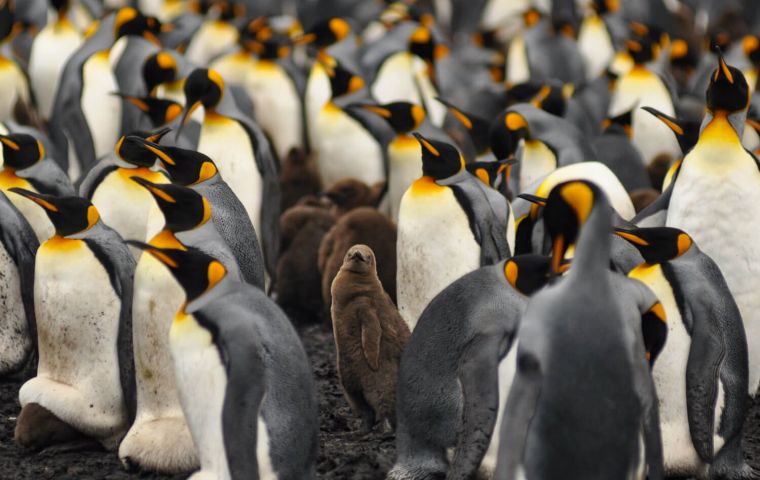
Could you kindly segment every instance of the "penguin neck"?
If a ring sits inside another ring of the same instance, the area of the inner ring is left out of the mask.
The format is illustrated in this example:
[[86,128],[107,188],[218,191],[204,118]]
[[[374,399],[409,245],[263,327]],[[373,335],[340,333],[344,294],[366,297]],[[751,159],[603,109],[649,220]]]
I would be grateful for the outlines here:
[[465,169],[461,169],[460,171],[453,175],[442,179],[435,179],[437,184],[445,186],[449,186],[467,179],[470,175]]
[[582,227],[577,241],[575,245],[573,260],[568,275],[572,278],[582,278],[588,276],[598,278],[609,269],[609,261],[611,249],[611,235],[612,229],[611,208],[606,205],[596,205],[585,223]]
[[181,242],[187,245],[194,244],[193,240],[199,238],[215,238],[219,237],[211,219],[191,229],[175,232],[176,238]]
[[213,287],[194,299],[187,302],[183,309],[183,313],[190,314],[200,310],[214,301],[222,297],[233,289],[235,282],[227,272],[224,277],[215,285]]
[[717,110],[713,113],[708,113],[703,121],[700,132],[700,140],[705,139],[709,141],[717,139],[722,139],[722,141],[737,144],[741,144],[741,138],[743,134],[747,115],[747,110],[730,113],[723,110]]

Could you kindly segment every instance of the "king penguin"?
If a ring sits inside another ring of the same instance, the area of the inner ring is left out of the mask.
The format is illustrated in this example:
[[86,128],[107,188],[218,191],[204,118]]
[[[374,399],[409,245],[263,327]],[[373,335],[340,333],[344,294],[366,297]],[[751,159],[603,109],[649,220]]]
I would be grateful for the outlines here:
[[444,142],[426,139],[419,134],[415,135],[421,147],[423,176],[416,180],[402,197],[399,212],[397,247],[397,301],[400,313],[412,331],[428,302],[444,288],[459,277],[481,266],[492,264],[510,255],[510,246],[507,236],[511,210],[505,198],[465,170],[464,158],[455,147]]
[[[201,470],[195,475],[200,478],[310,479],[315,477],[318,427],[316,394],[307,357],[295,329],[280,308],[259,289],[238,281],[228,274],[222,263],[196,249],[165,249],[139,244],[166,266],[185,291],[186,300],[177,313],[170,327],[169,342],[181,404],[199,454]],[[198,389],[199,381],[203,381],[204,389]]]
[[[119,447],[119,456],[123,463],[147,470],[169,473],[189,472],[198,466],[197,455],[180,404],[170,356],[169,329],[173,317],[184,301],[183,291],[174,278],[151,254],[143,253],[138,260],[134,279],[133,328],[136,387],[137,395],[136,418]],[[186,245],[195,247],[221,260],[231,276],[240,278],[237,262],[229,248],[209,220],[213,214],[209,201],[190,188],[172,184],[154,184],[140,177],[131,178],[149,192],[158,204],[164,223],[163,229],[148,242],[153,247],[186,249]]]
[[658,297],[667,318],[667,341],[651,371],[658,396],[665,474],[671,476],[702,476],[709,466],[709,478],[752,478],[752,469],[744,463],[741,446],[742,428],[747,408],[747,356],[746,339],[740,313],[718,266],[698,248],[687,234],[675,228],[660,227],[636,229],[616,229],[616,234],[638,249],[645,261],[627,275],[644,283]]
[[671,187],[665,225],[681,229],[688,233],[705,253],[718,264],[740,310],[746,332],[749,351],[749,393],[754,396],[760,380],[760,307],[756,293],[760,287],[760,247],[754,239],[759,234],[756,220],[760,214],[760,168],[756,158],[744,149],[740,141],[744,126],[750,94],[746,81],[739,70],[726,64],[721,55],[707,91],[707,111],[697,145],[686,155]]
[[2,50],[0,54],[0,84],[4,93],[0,101],[0,121],[17,120],[23,120],[27,117],[33,116],[32,100],[28,78],[22,66],[8,54],[11,50],[8,44],[12,41],[18,30],[14,21],[14,2],[7,1],[0,8],[0,46]]
[[[111,450],[115,447],[134,417],[134,380],[131,315],[132,301],[132,286],[135,262],[126,245],[116,232],[102,222],[96,208],[88,201],[80,197],[56,197],[15,188],[14,192],[36,202],[46,211],[55,227],[55,235],[40,245],[35,262],[34,297],[37,327],[39,358],[37,376],[24,383],[19,392],[19,401],[22,407],[16,423],[16,441],[23,446],[40,449],[56,439],[45,437],[53,430],[43,423],[63,423]],[[41,409],[45,412],[44,416],[29,414]]]
[[186,52],[187,59],[195,65],[206,66],[217,56],[234,47],[239,37],[239,32],[233,23],[237,12],[237,7],[243,4],[234,4],[230,2],[214,2],[206,14],[206,18],[192,37],[187,47]]
[[33,363],[37,340],[33,292],[34,288],[34,260],[39,244],[36,236],[30,225],[4,193],[0,193],[0,270],[4,273],[0,281],[0,309],[4,312],[0,327],[0,379],[25,367],[25,363]]
[[280,211],[280,196],[277,160],[266,137],[257,124],[240,112],[228,101],[223,109],[220,104],[224,93],[224,81],[218,73],[209,69],[195,69],[186,80],[184,87],[186,104],[182,119],[183,125],[196,108],[202,105],[204,109],[204,116],[199,139],[198,150],[213,159],[220,173],[244,206],[257,234],[265,256],[266,268],[270,277],[274,276],[279,246],[278,220]]

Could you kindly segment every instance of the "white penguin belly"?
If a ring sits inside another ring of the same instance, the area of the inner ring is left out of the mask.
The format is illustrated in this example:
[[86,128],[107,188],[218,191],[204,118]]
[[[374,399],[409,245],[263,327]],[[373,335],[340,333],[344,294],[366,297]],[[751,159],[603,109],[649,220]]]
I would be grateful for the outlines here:
[[99,440],[109,449],[125,430],[126,414],[121,386],[117,343],[120,320],[121,300],[114,291],[107,271],[83,241],[54,237],[40,246],[36,259],[34,289],[39,355],[37,376],[24,384],[19,391],[19,400],[22,405],[33,402],[44,406],[65,422],[78,430]]
[[470,229],[468,217],[459,204],[450,188],[437,186],[431,179],[424,177],[412,185],[402,199],[399,214],[397,249],[397,295],[399,311],[409,328],[413,330],[423,310],[432,299],[453,281],[480,266],[480,247]]
[[523,193],[525,189],[536,181],[554,171],[557,167],[557,159],[553,151],[545,144],[538,140],[523,140],[522,143],[521,153],[518,159],[520,163],[519,174],[519,193]]
[[184,315],[180,313],[172,324],[170,331],[170,345],[180,399],[184,413],[200,458],[201,470],[190,477],[191,479],[218,480],[231,480],[224,444],[222,417],[227,380],[226,372],[216,345],[212,341],[211,333],[199,325],[196,319],[191,315]]
[[481,17],[481,27],[488,30],[493,29],[500,29],[520,18],[520,15],[531,7],[531,2],[526,0],[489,0],[486,4],[483,15]]
[[209,119],[208,113],[202,127],[198,146],[198,150],[211,158],[215,163],[222,177],[240,200],[247,212],[259,237],[261,236],[261,227],[260,223],[263,188],[263,179],[256,162],[251,141],[246,130],[237,122],[228,118],[216,115]]
[[501,428],[504,413],[508,396],[516,371],[516,354],[518,343],[516,340],[511,346],[509,353],[499,364],[498,372],[499,404],[498,411],[496,420],[488,449],[481,463],[480,469],[485,478],[492,478],[497,464]]
[[319,114],[326,103],[330,100],[331,94],[331,88],[329,78],[323,68],[319,63],[315,63],[310,72],[304,96],[304,104],[308,137],[312,149],[316,143],[317,131],[316,125]]
[[29,76],[39,112],[44,119],[49,119],[51,115],[61,74],[69,58],[81,45],[83,41],[81,36],[78,32],[69,22],[65,21],[54,23],[49,23],[36,37],[32,46],[29,62]]
[[740,310],[747,335],[749,359],[749,392],[754,395],[760,380],[760,272],[760,245],[757,241],[760,235],[760,174],[754,161],[738,144],[732,145],[717,140],[700,142],[684,161],[673,191],[667,215],[666,225],[682,229],[691,235],[701,249],[717,263]]
[[[147,237],[147,227],[149,215],[161,214],[151,194],[144,188],[133,181],[130,176],[139,174],[132,171],[137,169],[119,168],[108,174],[96,188],[92,197],[92,203],[97,208],[103,222],[115,230],[126,240],[134,240],[145,241]],[[140,169],[140,176],[146,177],[154,183],[170,183],[163,174],[145,169]],[[140,255],[140,251],[130,246],[130,250],[137,259]]]
[[634,107],[632,125],[632,142],[639,150],[646,166],[660,154],[668,154],[673,160],[680,156],[680,148],[673,132],[662,122],[655,117],[638,107],[648,106],[653,107],[670,116],[675,116],[675,111],[669,91],[657,75],[641,67],[635,67],[620,80],[613,95],[609,109],[609,116],[617,116]]
[[143,468],[174,472],[186,472],[198,467],[197,453],[180,404],[169,344],[169,331],[174,317],[185,299],[184,292],[167,268],[150,255],[143,253],[139,260],[134,278],[133,317],[133,334],[137,403],[136,419],[119,447],[119,457],[123,460],[128,458]]
[[118,85],[110,65],[108,51],[102,51],[91,56],[85,63],[83,67],[83,87],[81,95],[81,107],[88,126],[94,147],[95,157],[99,158],[113,149],[119,137],[122,109],[121,100],[111,93],[119,91]]
[[507,54],[506,71],[506,78],[508,82],[514,85],[528,81],[530,78],[530,71],[527,54],[525,41],[523,35],[517,35],[510,43]]
[[[16,187],[24,188],[33,191],[37,191],[28,182],[22,181],[17,184],[6,183],[0,178],[0,187],[9,199],[27,221],[35,233],[39,242],[42,243],[51,237],[55,231],[52,223],[42,207],[30,200],[14,192],[8,191],[9,188]],[[4,176],[0,172],[0,177]]]
[[300,97],[292,80],[283,68],[273,62],[259,61],[256,65],[253,74],[248,77],[246,84],[246,90],[252,98],[259,123],[272,139],[275,150],[281,160],[285,159],[288,152],[293,148],[302,148],[303,127]]
[[242,87],[246,85],[246,80],[255,64],[255,60],[247,53],[243,50],[231,53],[221,56],[212,63],[210,67],[218,72],[223,78],[225,83]]
[[655,363],[652,373],[659,402],[659,415],[662,438],[663,458],[666,476],[687,476],[697,474],[702,469],[702,462],[694,448],[689,428],[686,391],[686,373],[691,344],[691,338],[686,330],[671,287],[664,275],[660,266],[647,267],[642,265],[631,271],[630,277],[641,281],[649,287],[664,307],[668,329],[666,342]]
[[15,120],[13,115],[15,106],[19,100],[23,101],[29,104],[29,94],[27,81],[23,72],[15,62],[4,57],[0,56],[0,85],[3,89],[3,95],[0,95],[0,121]]
[[193,36],[186,50],[186,58],[192,63],[201,66],[208,65],[214,58],[235,46],[239,35],[237,29],[232,25],[222,21],[213,20],[204,22],[199,29]]
[[317,120],[315,144],[316,148],[316,162],[321,177],[323,189],[327,189],[340,179],[352,177],[371,185],[376,182],[386,180],[383,165],[383,155],[381,147],[374,137],[355,120],[338,108],[332,105],[327,105],[322,110]]
[[614,55],[615,51],[605,24],[599,16],[595,15],[590,15],[583,22],[581,26],[578,38],[578,44],[579,50],[583,58],[586,69],[586,79],[591,80],[596,78],[603,73],[604,69],[608,66]]
[[388,196],[390,200],[390,208],[391,218],[398,223],[399,210],[402,197],[414,181],[422,176],[422,164],[421,155],[418,142],[412,137],[405,136],[396,139],[389,146],[389,161]]
[[21,286],[18,268],[0,241],[0,310],[1,314],[0,319],[0,376],[15,370],[19,367],[26,357],[32,345],[31,338],[29,334],[24,306],[21,295]]
[[371,91],[374,98],[380,103],[387,103],[399,101],[404,101],[417,104],[421,104],[419,92],[414,80],[415,74],[413,68],[413,62],[414,56],[405,50],[391,55],[381,66],[374,82],[371,87]]

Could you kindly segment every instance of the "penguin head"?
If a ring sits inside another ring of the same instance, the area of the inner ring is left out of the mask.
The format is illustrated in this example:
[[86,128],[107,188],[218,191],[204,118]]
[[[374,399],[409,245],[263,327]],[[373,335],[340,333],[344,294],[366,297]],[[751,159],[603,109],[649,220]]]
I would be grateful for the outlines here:
[[218,171],[213,161],[207,156],[194,150],[185,149],[178,147],[160,145],[149,140],[135,136],[130,138],[137,142],[143,149],[158,157],[162,164],[168,172],[173,182],[185,186],[191,186],[206,181],[217,175]]
[[678,68],[685,69],[689,72],[693,71],[697,66],[699,61],[698,49],[692,48],[686,40],[682,38],[677,38],[671,43],[670,52],[670,62],[673,67]]
[[152,142],[159,142],[163,136],[167,134],[172,129],[168,128],[164,128],[154,132],[145,132],[141,131],[133,132],[128,135],[122,136],[116,144],[115,151],[119,158],[133,165],[150,168],[155,164],[156,155],[142,147],[142,140],[146,140]]
[[171,100],[149,96],[141,97],[132,96],[117,92],[115,94],[127,102],[135,106],[142,112],[146,114],[155,128],[170,123],[181,115],[183,109],[180,103]]
[[184,92],[186,100],[185,110],[182,122],[184,125],[188,120],[189,116],[201,105],[207,109],[212,109],[218,105],[222,98],[224,91],[224,81],[222,77],[216,70],[203,68],[199,68],[192,71],[185,81],[184,86]]
[[517,291],[526,296],[530,296],[545,286],[549,280],[550,276],[550,260],[547,256],[532,254],[526,254],[512,257],[505,262],[504,269],[504,274],[509,284]]
[[518,112],[508,110],[497,117],[490,130],[490,139],[491,149],[497,159],[505,159],[515,155],[519,141],[528,137],[529,133],[529,126],[527,120]]
[[323,49],[341,41],[347,37],[351,31],[350,25],[343,19],[339,17],[334,17],[316,24],[306,33],[296,38],[295,44],[311,44],[319,49]]
[[365,83],[362,77],[352,72],[345,68],[337,61],[333,66],[323,64],[328,75],[330,82],[333,99],[356,92],[365,87]]
[[636,36],[625,41],[625,49],[636,65],[642,65],[652,61],[655,59],[659,51],[659,46],[648,36]]
[[76,234],[87,230],[99,222],[100,217],[98,211],[87,199],[75,196],[66,196],[58,197],[51,195],[37,193],[20,188],[11,188],[10,190],[36,203],[45,210],[55,229],[56,235],[63,237]]
[[115,41],[122,37],[132,35],[137,36],[141,36],[155,45],[160,47],[161,43],[158,36],[161,32],[161,23],[154,17],[144,15],[138,10],[132,7],[123,7],[116,13],[115,17],[113,35]]
[[460,123],[464,126],[467,130],[477,153],[480,155],[487,153],[490,149],[490,140],[489,136],[490,128],[490,121],[480,117],[474,114],[465,112],[451,103],[437,96],[436,100],[446,106],[450,114]]
[[756,68],[760,65],[760,38],[756,35],[748,35],[743,38],[742,43],[743,51],[745,55]]
[[344,257],[342,269],[344,269],[356,273],[374,273],[376,270],[376,262],[374,253],[371,248],[366,245],[360,244],[353,246],[349,249]]
[[669,116],[652,107],[645,106],[642,109],[653,115],[665,124],[675,134],[681,150],[684,155],[690,151],[696,144],[698,140],[700,127],[700,122],[677,119]]
[[160,51],[149,56],[142,65],[142,76],[149,93],[153,94],[157,86],[164,83],[173,82],[177,79],[178,71],[178,66],[175,57],[167,51]]
[[625,134],[630,140],[632,137],[632,122],[633,108],[616,116],[606,118],[602,123],[602,129],[605,134]]
[[419,105],[408,102],[393,102],[391,103],[377,105],[365,104],[353,104],[348,108],[360,108],[370,112],[384,119],[393,129],[396,134],[405,134],[417,129],[421,126],[426,117],[425,110]]
[[193,247],[188,247],[184,249],[168,248],[160,248],[141,242],[128,240],[127,244],[150,253],[160,262],[165,265],[186,293],[186,303],[191,302],[212,289],[225,278],[227,271],[223,264],[214,258]]
[[430,29],[424,26],[420,26],[412,32],[409,38],[408,45],[409,52],[421,58],[427,62],[434,62],[444,57],[448,54],[448,48],[444,45],[436,42]]
[[653,265],[666,262],[675,259],[687,252],[693,244],[693,241],[689,235],[683,231],[679,229],[668,227],[654,227],[650,228],[638,228],[632,229],[616,228],[614,233],[627,241],[639,251],[646,263]]
[[427,139],[417,132],[413,134],[420,144],[422,152],[422,168],[423,176],[427,176],[437,180],[445,179],[458,173],[464,169],[465,163],[464,159],[460,152],[453,146],[445,142],[435,140]]
[[494,161],[479,161],[467,163],[465,166],[468,172],[480,179],[483,183],[491,187],[495,187],[497,180],[501,177],[509,179],[511,167],[518,162],[513,158]]
[[245,48],[255,54],[260,60],[276,60],[286,58],[290,53],[290,45],[288,39],[281,36],[273,36],[263,40],[247,40],[245,43]]
[[718,51],[718,66],[710,77],[710,81],[706,95],[707,110],[714,114],[720,111],[725,112],[729,114],[746,110],[749,105],[751,94],[746,79],[740,70],[727,64],[722,54]]
[[2,143],[2,147],[4,159],[4,167],[18,171],[32,166],[45,157],[45,151],[41,142],[36,138],[30,135],[22,133],[14,133],[6,135],[0,135],[0,143]]
[[571,84],[563,86],[546,84],[541,87],[531,99],[530,103],[534,106],[547,112],[560,117],[564,115],[567,107],[567,101],[572,95],[574,88]]
[[157,184],[137,176],[132,176],[131,179],[146,189],[154,198],[165,219],[165,229],[174,232],[180,232],[192,230],[205,224],[211,218],[211,208],[207,199],[200,194],[189,188],[174,184]]
[[619,10],[620,6],[619,0],[593,0],[591,6],[594,11],[599,15],[604,15],[604,14],[617,12]]
[[52,7],[52,8],[58,12],[59,16],[61,15],[61,12],[64,12],[68,10],[70,5],[70,0],[49,0]]
[[594,183],[583,180],[572,180],[558,184],[552,189],[546,200],[543,213],[546,230],[552,242],[552,271],[556,274],[562,273],[565,269],[562,264],[568,249],[576,243],[581,227],[588,219],[596,205],[601,201],[603,194]]

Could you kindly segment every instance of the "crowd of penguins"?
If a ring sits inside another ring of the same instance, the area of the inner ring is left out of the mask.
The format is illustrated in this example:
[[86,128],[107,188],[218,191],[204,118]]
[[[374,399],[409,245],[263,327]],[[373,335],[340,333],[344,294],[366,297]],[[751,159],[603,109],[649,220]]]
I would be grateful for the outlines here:
[[113,452],[129,470],[191,475],[196,480],[315,479],[319,409],[312,371],[296,327],[317,321],[332,325],[340,387],[364,431],[395,435],[396,457],[387,479],[659,479],[672,476],[735,480],[760,478],[743,456],[742,435],[747,409],[760,381],[760,128],[760,106],[753,97],[760,65],[760,2],[680,0],[407,0],[398,2],[366,0],[0,0],[0,377],[22,378],[14,440],[24,449],[50,452],[95,446]]

